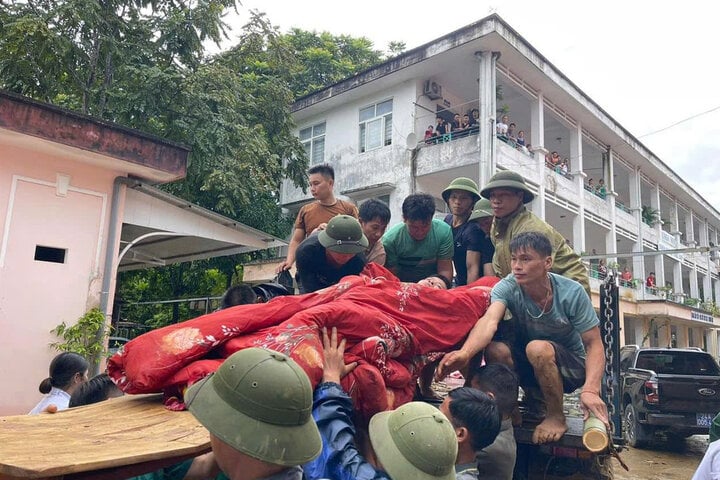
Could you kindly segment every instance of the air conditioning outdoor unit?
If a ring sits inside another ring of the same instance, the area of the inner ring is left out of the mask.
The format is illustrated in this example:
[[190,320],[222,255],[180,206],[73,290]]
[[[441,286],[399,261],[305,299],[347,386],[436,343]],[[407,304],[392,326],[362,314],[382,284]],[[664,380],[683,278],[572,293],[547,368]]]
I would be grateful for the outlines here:
[[436,100],[442,98],[442,89],[441,85],[434,81],[428,80],[425,82],[424,93],[425,95],[432,100]]

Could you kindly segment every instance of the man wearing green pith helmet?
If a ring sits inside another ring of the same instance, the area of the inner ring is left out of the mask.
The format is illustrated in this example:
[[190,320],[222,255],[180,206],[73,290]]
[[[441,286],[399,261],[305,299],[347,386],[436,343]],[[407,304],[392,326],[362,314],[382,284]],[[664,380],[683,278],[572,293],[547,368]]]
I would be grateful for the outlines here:
[[490,200],[490,206],[495,217],[490,232],[490,237],[495,247],[495,253],[493,259],[493,267],[497,276],[503,278],[511,273],[511,254],[509,245],[512,239],[523,232],[541,232],[550,240],[552,247],[552,272],[574,280],[581,284],[590,296],[588,273],[579,256],[567,243],[564,237],[551,226],[528,210],[524,205],[534,200],[534,193],[530,190],[522,176],[512,171],[506,170],[495,173],[480,192],[481,196]]
[[316,425],[311,415],[312,403],[312,387],[306,374],[294,361],[282,353],[256,348],[249,348],[233,354],[211,375],[192,385],[185,394],[185,404],[199,422],[208,429],[215,460],[224,474],[231,480],[300,480],[304,477],[301,465],[317,457],[321,450],[322,442]]
[[453,262],[455,269],[455,280],[457,285],[465,285],[473,282],[484,275],[493,275],[491,263],[492,259],[492,244],[485,236],[476,222],[469,221],[474,205],[480,198],[477,185],[473,180],[463,177],[457,177],[442,191],[442,196],[451,213],[446,216],[444,220],[452,229],[454,244],[454,253]]

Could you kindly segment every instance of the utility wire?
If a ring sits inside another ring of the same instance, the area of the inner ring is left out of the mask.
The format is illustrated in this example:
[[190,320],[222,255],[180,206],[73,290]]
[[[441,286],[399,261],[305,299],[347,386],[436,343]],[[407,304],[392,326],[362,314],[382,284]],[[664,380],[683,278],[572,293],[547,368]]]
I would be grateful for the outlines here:
[[664,131],[686,122],[707,114],[711,113],[715,111],[720,110],[720,106],[717,106],[709,110],[699,113],[678,121],[670,125],[654,131],[645,134],[638,137],[638,138],[642,138],[656,134]]

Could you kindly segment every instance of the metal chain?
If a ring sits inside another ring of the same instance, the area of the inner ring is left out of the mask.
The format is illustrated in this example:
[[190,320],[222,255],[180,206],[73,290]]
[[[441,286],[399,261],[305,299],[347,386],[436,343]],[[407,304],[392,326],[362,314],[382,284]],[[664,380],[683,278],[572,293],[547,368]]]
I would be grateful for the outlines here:
[[[612,287],[615,281],[615,274],[608,272],[602,286],[604,290],[604,300],[603,311],[605,335],[604,339],[606,360],[605,365],[605,376],[606,396],[605,400],[610,418],[614,418],[615,411],[614,398],[614,388],[613,384],[614,378],[614,372],[612,371],[613,361],[613,334],[614,326],[612,320],[613,314],[611,293],[612,295]],[[610,430],[611,438],[614,433],[614,422],[610,421],[611,432]]]

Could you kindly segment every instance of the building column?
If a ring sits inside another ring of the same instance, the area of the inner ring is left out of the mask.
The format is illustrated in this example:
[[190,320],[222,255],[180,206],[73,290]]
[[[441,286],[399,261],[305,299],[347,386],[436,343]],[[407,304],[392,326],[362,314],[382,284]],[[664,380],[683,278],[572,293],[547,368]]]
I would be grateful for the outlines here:
[[[664,280],[665,276],[664,267],[663,255],[659,254],[654,257],[654,269],[656,276],[658,286],[664,287]],[[660,209],[661,205],[660,198],[660,191],[659,184],[655,183],[651,197],[651,207],[659,212],[658,214],[661,219],[662,217],[662,213]],[[662,236],[662,222],[660,221],[655,226],[656,233],[658,240],[658,250]],[[663,280],[661,285],[659,279]]]
[[481,187],[487,184],[490,178],[496,171],[495,149],[496,115],[496,63],[499,53],[490,51],[483,51],[474,53],[479,62],[479,89],[478,93],[480,114],[478,142],[479,160],[479,183]]
[[583,166],[582,147],[582,125],[578,123],[574,132],[570,131],[570,157],[571,161],[570,170],[574,177],[575,187],[579,197],[579,210],[577,215],[573,220],[573,242],[574,250],[579,254],[586,251],[585,224],[584,218],[585,204],[584,186],[586,177]]
[[[543,220],[545,220],[545,184],[547,176],[543,173],[541,176],[538,186],[538,192],[534,199],[530,205],[530,211]],[[533,147],[533,153],[537,171],[541,172],[545,172],[545,157],[548,152],[544,147],[537,148]]]
[[[637,227],[637,240],[633,246],[633,252],[643,252],[643,227],[641,206],[641,177],[639,167],[635,167],[630,174],[629,183],[629,196],[630,208],[633,213]],[[632,268],[633,278],[646,279],[644,263],[644,257],[640,256],[632,257]],[[641,290],[644,297],[644,287]]]
[[538,92],[538,95],[536,101],[531,103],[530,122],[531,126],[530,137],[530,144],[533,149],[540,147],[545,148],[544,141],[544,98],[542,92]]
[[673,270],[673,292],[677,294],[680,293],[686,293],[684,291],[682,279],[682,263],[678,261],[674,263]]
[[685,224],[685,232],[683,232],[685,236],[685,241],[684,243],[688,246],[693,246],[697,244],[695,238],[694,229],[693,214],[691,210],[686,213]]
[[713,284],[714,298],[716,303],[720,303],[720,280],[713,280]]
[[[609,218],[611,225],[609,232],[606,235],[605,243],[606,253],[617,253],[617,244],[616,211],[616,198],[617,194],[615,192],[612,172],[613,172],[613,151],[608,147],[607,154],[610,175],[606,186],[608,190]],[[617,258],[608,259],[608,264],[611,262],[617,262]]]

